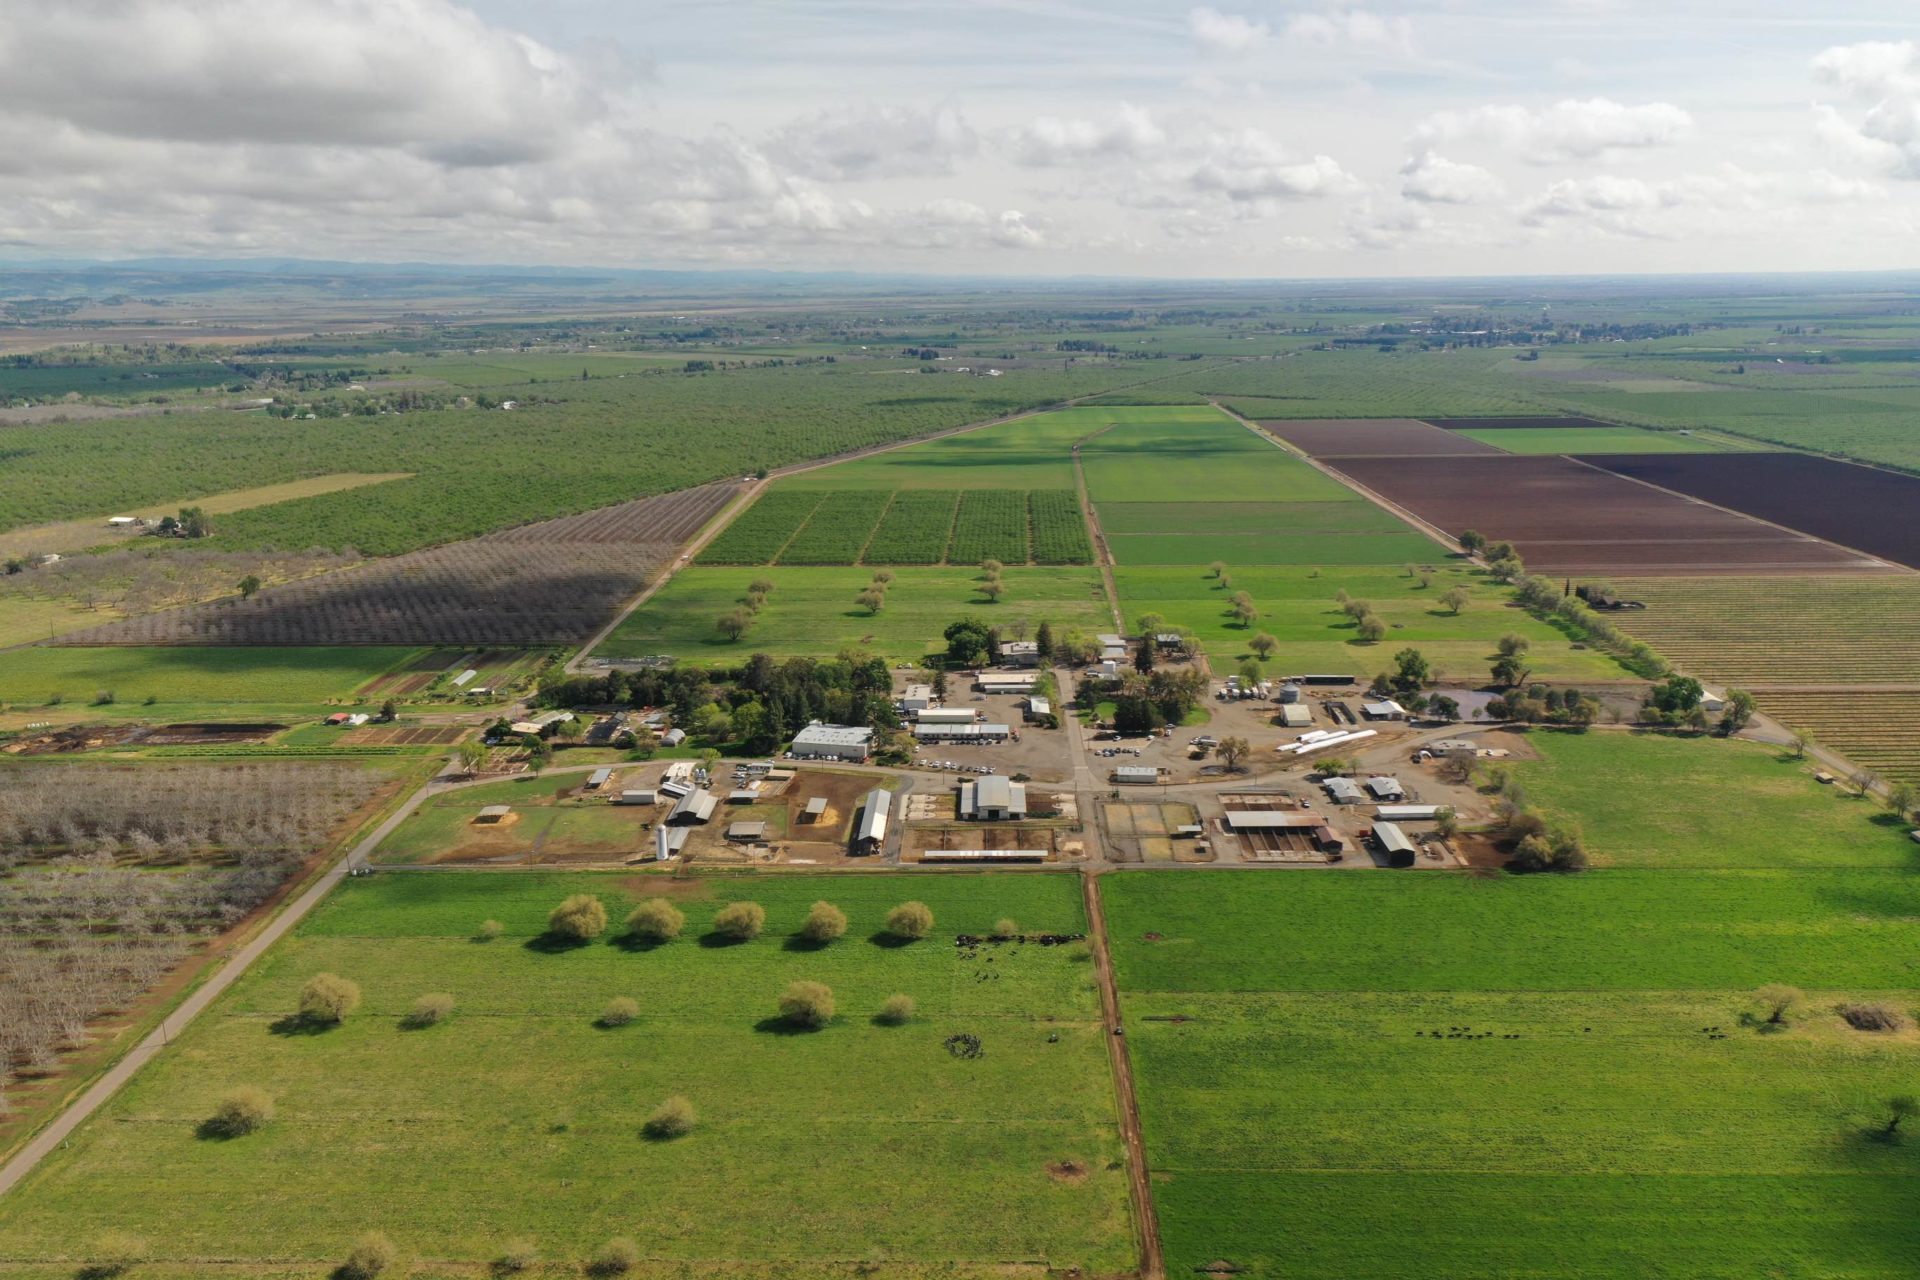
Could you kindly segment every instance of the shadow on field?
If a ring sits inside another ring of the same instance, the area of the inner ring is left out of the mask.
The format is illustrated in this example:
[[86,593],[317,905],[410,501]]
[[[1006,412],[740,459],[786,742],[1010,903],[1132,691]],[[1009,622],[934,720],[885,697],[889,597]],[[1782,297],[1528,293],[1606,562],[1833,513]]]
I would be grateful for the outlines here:
[[624,952],[639,954],[648,953],[667,945],[669,940],[629,933],[623,933],[612,939],[608,944]]
[[834,943],[831,939],[824,940],[812,939],[798,934],[788,936],[782,944],[785,951],[800,953],[814,953],[824,950]]
[[918,940],[905,937],[883,930],[869,935],[868,941],[873,945],[887,949],[897,949],[913,945]]
[[588,941],[572,937],[546,932],[531,938],[523,944],[525,949],[542,954],[565,954],[591,945]]
[[272,1034],[283,1037],[311,1037],[323,1035],[335,1030],[341,1025],[338,1020],[316,1019],[300,1013],[293,1013],[282,1016],[268,1025]]
[[831,1020],[825,1025],[818,1027],[802,1025],[782,1015],[774,1015],[762,1019],[754,1024],[754,1029],[757,1033],[787,1037],[803,1037],[815,1034],[833,1024]]
[[745,944],[749,940],[735,935],[717,930],[711,930],[698,937],[698,946],[709,949],[727,949]]

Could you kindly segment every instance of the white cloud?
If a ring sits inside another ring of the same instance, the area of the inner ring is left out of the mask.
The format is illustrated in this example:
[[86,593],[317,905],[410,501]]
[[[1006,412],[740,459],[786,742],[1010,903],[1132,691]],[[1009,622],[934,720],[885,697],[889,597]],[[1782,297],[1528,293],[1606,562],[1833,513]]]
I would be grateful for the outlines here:
[[1267,24],[1234,14],[1228,14],[1207,6],[1192,8],[1188,15],[1189,32],[1201,52],[1218,56],[1243,56],[1256,50],[1267,42],[1271,35],[1271,29]]
[[1420,151],[1409,157],[1400,170],[1402,196],[1410,200],[1428,204],[1474,204],[1496,199],[1505,192],[1504,184],[1487,169],[1471,164],[1453,161],[1429,151]]
[[1411,22],[1403,17],[1386,18],[1362,9],[1341,9],[1328,12],[1295,14],[1288,21],[1283,31],[1289,40],[1313,46],[1407,54],[1413,51],[1413,35]]
[[1100,121],[1043,116],[1013,131],[1003,140],[1015,162],[1034,167],[1080,164],[1100,160],[1139,158],[1161,148],[1167,141],[1166,133],[1147,111],[1123,105],[1112,118]]
[[1857,159],[1903,178],[1920,179],[1920,44],[1910,41],[1871,42],[1828,48],[1813,60],[1815,81],[1844,93],[1865,110],[1856,122],[1828,104],[1815,104],[1815,134],[1829,144],[1843,149]]
[[75,3],[10,5],[0,43],[0,110],[56,120],[115,137],[229,143],[326,144],[397,147],[449,164],[489,165],[549,157],[565,147],[570,130],[605,113],[605,102],[568,59],[543,44],[494,26],[446,0],[179,0],[165,4],[126,0],[79,0]]
[[866,178],[952,174],[956,161],[976,154],[980,138],[954,106],[926,109],[868,105],[861,108],[822,111],[783,127],[768,139],[768,149],[797,174],[827,182]]
[[1229,151],[1204,161],[1188,175],[1187,182],[1194,192],[1217,194],[1233,201],[1303,200],[1354,192],[1360,183],[1334,160],[1323,153],[1304,160],[1287,161],[1274,156],[1248,155]]
[[1538,109],[1515,105],[1486,105],[1464,111],[1447,111],[1430,116],[1415,129],[1415,141],[1421,145],[1464,140],[1490,141],[1508,147],[1528,163],[1547,164],[1599,158],[1618,151],[1662,147],[1679,142],[1692,131],[1692,116],[1677,106],[1661,102],[1630,106],[1602,98],[1582,100],[1566,100]]

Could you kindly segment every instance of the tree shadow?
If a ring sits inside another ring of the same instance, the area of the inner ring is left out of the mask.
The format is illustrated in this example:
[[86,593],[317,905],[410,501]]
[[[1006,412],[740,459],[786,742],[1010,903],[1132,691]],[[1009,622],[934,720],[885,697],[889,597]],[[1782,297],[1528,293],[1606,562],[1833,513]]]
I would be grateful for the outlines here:
[[312,1037],[326,1034],[340,1027],[340,1021],[313,1017],[305,1014],[294,1013],[281,1016],[268,1026],[272,1034],[283,1037]]
[[882,930],[869,935],[868,941],[873,945],[888,949],[897,949],[911,945],[920,940],[906,937]]
[[542,954],[562,954],[578,950],[590,945],[589,941],[549,931],[533,937],[523,944],[525,949]]
[[718,930],[710,930],[699,937],[697,941],[699,946],[708,949],[726,949],[746,944],[750,939]]
[[652,936],[629,933],[623,933],[610,940],[610,945],[624,952],[642,954],[651,952],[667,945],[671,940]]
[[796,934],[787,937],[782,945],[784,951],[799,953],[812,953],[822,951],[832,945],[834,939],[814,939]]
[[754,1024],[754,1029],[757,1033],[786,1037],[807,1036],[815,1034],[831,1025],[831,1020],[827,1023],[816,1026],[806,1025],[795,1022],[783,1015],[774,1015],[762,1019]]

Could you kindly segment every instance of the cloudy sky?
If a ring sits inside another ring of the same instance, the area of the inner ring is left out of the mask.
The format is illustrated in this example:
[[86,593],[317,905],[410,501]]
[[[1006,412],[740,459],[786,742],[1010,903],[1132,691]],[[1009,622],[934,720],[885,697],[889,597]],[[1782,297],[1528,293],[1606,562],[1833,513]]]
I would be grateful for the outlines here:
[[1131,0],[520,0],[0,0],[0,253],[9,257],[179,254],[642,266],[753,266],[1036,275],[1367,276],[1920,268],[1920,10],[1906,0],[1372,0],[1188,5]]

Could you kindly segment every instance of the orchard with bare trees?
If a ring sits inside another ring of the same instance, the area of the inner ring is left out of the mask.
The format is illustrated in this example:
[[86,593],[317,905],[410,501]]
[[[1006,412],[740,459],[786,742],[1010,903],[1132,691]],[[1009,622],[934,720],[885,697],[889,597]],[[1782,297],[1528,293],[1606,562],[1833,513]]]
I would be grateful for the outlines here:
[[0,1087],[19,1074],[44,1074],[57,1068],[60,1052],[86,1043],[93,1020],[126,1009],[184,958],[199,938],[228,928],[261,904],[385,782],[382,774],[346,763],[278,763],[115,766],[34,765],[0,769]]

